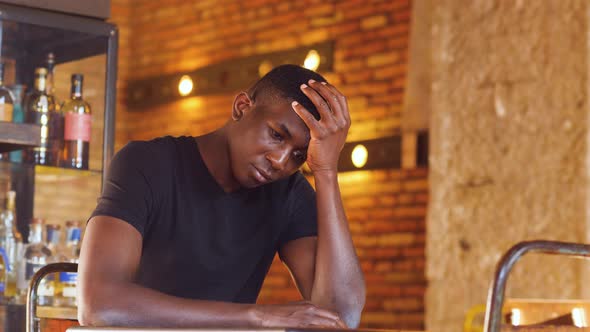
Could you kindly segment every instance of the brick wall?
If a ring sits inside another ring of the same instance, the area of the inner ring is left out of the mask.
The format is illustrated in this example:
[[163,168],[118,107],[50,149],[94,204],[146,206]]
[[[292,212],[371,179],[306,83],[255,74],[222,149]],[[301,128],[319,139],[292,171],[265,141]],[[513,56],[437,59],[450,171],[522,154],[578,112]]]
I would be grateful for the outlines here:
[[[425,279],[424,275],[425,257],[425,218],[428,195],[427,169],[404,170],[360,171],[340,174],[339,179],[345,207],[354,241],[365,275],[367,286],[367,300],[361,323],[362,327],[419,329],[423,328]],[[295,301],[301,299],[290,276],[277,258],[272,266],[260,296],[260,302],[269,303],[281,303],[287,301]]]
[[[291,48],[328,40],[335,41],[334,72],[324,74],[347,95],[353,123],[348,137],[349,141],[389,136],[399,132],[406,71],[409,30],[410,0],[283,1],[277,0],[224,1],[134,0],[132,9],[128,0],[115,0],[113,4],[113,21],[118,24],[121,32],[121,46],[119,66],[119,99],[117,115],[117,149],[131,139],[148,139],[163,135],[200,135],[221,126],[228,119],[233,95],[190,98],[166,105],[140,110],[126,109],[123,93],[127,80],[191,70],[230,59]],[[425,214],[428,197],[426,169],[342,173],[340,177],[345,206],[356,246],[366,275],[368,298],[361,325],[367,327],[423,329],[425,280],[424,275]],[[275,303],[300,299],[286,271],[277,260],[272,267],[260,297],[260,303]]]

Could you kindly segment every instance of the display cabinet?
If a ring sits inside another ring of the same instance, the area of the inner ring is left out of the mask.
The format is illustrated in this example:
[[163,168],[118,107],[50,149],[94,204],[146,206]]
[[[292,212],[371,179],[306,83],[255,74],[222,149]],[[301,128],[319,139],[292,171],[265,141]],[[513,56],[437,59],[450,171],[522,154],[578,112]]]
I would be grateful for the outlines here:
[[[16,191],[17,226],[26,243],[29,223],[33,217],[44,219],[48,223],[62,225],[67,221],[79,221],[84,225],[93,208],[100,193],[107,166],[113,154],[116,93],[118,32],[114,25],[98,19],[8,4],[0,1],[0,58],[5,67],[5,86],[25,85],[29,91],[33,85],[35,68],[46,66],[48,54],[53,53],[55,60],[54,91],[58,104],[70,97],[70,76],[75,73],[84,74],[84,99],[91,105],[92,117],[89,150],[89,166],[87,170],[70,169],[58,166],[41,166],[25,162],[18,156],[13,158],[14,153],[22,153],[40,144],[41,126],[31,124],[0,121],[0,154],[4,155],[0,163],[0,201],[4,201],[5,192],[9,189]],[[9,331],[20,331],[20,321],[10,327]],[[43,308],[39,312],[48,312],[48,316],[60,311]],[[13,154],[7,157],[8,151]]]

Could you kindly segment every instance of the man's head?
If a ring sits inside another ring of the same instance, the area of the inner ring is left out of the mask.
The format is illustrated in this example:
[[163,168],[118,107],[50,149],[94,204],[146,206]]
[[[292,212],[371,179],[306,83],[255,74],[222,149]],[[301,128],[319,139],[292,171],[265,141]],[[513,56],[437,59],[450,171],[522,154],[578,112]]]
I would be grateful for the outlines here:
[[305,161],[310,137],[308,128],[291,107],[291,102],[296,101],[313,114],[315,118],[319,120],[319,114],[316,108],[309,98],[301,90],[301,84],[307,84],[310,79],[320,82],[327,81],[320,75],[297,65],[283,65],[275,68],[263,77],[245,92],[241,93],[235,98],[232,111],[233,121],[228,126],[228,138],[230,161],[233,175],[241,186],[251,188],[289,176],[296,172]]

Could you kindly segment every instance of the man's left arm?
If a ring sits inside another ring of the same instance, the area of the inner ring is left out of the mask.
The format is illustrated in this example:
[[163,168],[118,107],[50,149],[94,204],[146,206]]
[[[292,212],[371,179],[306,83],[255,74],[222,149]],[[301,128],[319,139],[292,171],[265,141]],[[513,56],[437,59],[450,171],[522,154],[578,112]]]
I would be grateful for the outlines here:
[[360,317],[365,301],[365,286],[362,271],[352,241],[338,185],[337,172],[338,157],[345,142],[350,123],[350,117],[345,97],[334,87],[326,83],[310,81],[308,85],[302,86],[302,90],[312,101],[320,113],[321,120],[317,120],[298,103],[293,102],[293,108],[306,124],[310,130],[311,139],[309,144],[307,161],[315,180],[317,207],[318,236],[302,238],[288,242],[280,250],[280,256],[291,272],[303,297],[319,307],[336,311],[349,327],[357,327],[360,321]]

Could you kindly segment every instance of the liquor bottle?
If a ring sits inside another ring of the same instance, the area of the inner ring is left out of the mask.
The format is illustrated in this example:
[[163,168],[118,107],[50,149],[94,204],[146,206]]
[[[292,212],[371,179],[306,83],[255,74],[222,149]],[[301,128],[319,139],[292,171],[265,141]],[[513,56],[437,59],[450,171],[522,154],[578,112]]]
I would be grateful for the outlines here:
[[17,282],[17,292],[14,303],[19,304],[25,304],[26,302],[28,288],[28,284],[26,278],[26,271],[25,252],[26,246],[23,242],[22,234],[17,233],[17,258],[16,262]]
[[[76,293],[77,273],[73,272],[60,272],[56,288],[56,292],[54,304],[57,306],[72,307],[76,307],[77,305]],[[64,257],[64,262],[78,263],[80,249],[81,231],[80,225],[78,222],[66,221],[66,241],[63,247],[62,257]]]
[[45,243],[52,253],[52,257],[54,261],[59,261],[59,250],[61,234],[61,225],[47,224],[46,229],[45,235],[46,235]]
[[[13,111],[14,97],[12,93],[4,84],[4,71],[5,67],[4,63],[0,63],[0,121],[11,122],[13,121]],[[0,160],[9,160],[9,153],[0,153]]]
[[[24,257],[25,263],[25,276],[26,284],[29,284],[34,274],[41,268],[50,262],[52,253],[48,247],[43,242],[43,229],[44,219],[34,218],[31,222],[30,227],[28,243],[25,249]],[[38,304],[47,306],[52,304],[54,288],[52,280],[48,280],[45,277],[39,284],[37,293],[38,297]]]
[[[6,286],[6,276],[8,268],[8,259],[6,251],[6,242],[5,240],[7,231],[2,219],[0,223],[0,304],[5,304],[6,302],[5,292]],[[2,211],[0,215],[3,220],[6,211]]]
[[0,62],[0,121],[4,121],[11,122],[13,121],[13,107],[15,98],[11,90],[6,87],[4,83],[5,83],[4,79],[5,73],[5,64]]
[[16,212],[15,207],[16,193],[10,190],[7,194],[7,202],[6,209],[0,216],[0,234],[5,256],[5,287],[4,294],[7,299],[11,299],[15,297],[16,293],[17,271],[16,272],[18,256],[18,239],[21,238],[16,227]]
[[[55,109],[58,115],[59,119],[55,121],[56,123],[55,125],[56,129],[55,131],[58,136],[59,134],[59,139],[63,144],[64,120],[63,115],[61,111],[62,103],[58,98],[55,92],[55,85],[54,81],[56,76],[55,73],[55,65],[56,65],[54,53],[50,52],[47,56],[46,63],[47,72],[46,93],[48,95],[53,96],[55,104]],[[59,163],[59,160],[56,162]]]
[[29,163],[33,163],[41,165],[57,166],[59,161],[59,155],[61,148],[62,142],[60,138],[62,134],[58,131],[62,130],[60,114],[56,110],[55,101],[53,95],[46,94],[47,68],[37,68],[35,71],[35,77],[34,90],[26,96],[25,107],[25,122],[35,124],[41,126],[41,139],[40,146],[27,151],[25,161]]
[[[46,94],[50,95],[55,96],[55,87],[54,83],[55,73],[55,58],[54,54],[50,52],[47,56],[46,62],[47,66],[46,65],[47,71]],[[57,100],[56,103],[57,105]]]
[[64,147],[62,153],[62,159],[61,166],[64,167],[82,169],[88,169],[89,151],[89,144],[91,133],[91,110],[89,104],[82,98],[83,84],[83,75],[79,74],[73,74],[71,78],[71,98],[64,103],[62,110],[65,117],[64,142]]
[[[14,97],[13,112],[13,123],[23,123],[24,121],[23,99],[26,86],[24,85],[13,85],[11,89]],[[21,163],[23,154],[21,150],[10,152],[10,161],[14,163]]]

